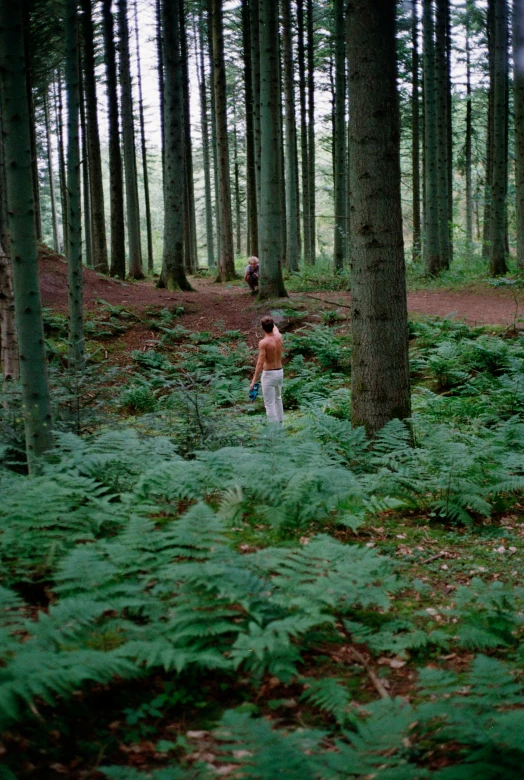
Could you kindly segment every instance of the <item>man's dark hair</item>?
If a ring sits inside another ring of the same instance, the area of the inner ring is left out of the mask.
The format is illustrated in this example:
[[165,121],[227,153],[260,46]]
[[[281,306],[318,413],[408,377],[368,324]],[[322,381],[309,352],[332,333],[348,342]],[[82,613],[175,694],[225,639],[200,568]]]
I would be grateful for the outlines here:
[[273,318],[269,316],[264,316],[266,317],[262,318],[261,323],[263,329],[266,333],[270,333],[272,332],[274,327],[274,323]]

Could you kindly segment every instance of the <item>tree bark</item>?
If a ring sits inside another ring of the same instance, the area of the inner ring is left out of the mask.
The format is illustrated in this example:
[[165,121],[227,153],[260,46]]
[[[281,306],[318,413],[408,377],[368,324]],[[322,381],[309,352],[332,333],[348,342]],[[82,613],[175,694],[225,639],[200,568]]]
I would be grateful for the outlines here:
[[212,204],[211,191],[210,165],[209,142],[208,115],[208,106],[204,54],[204,41],[203,28],[204,22],[202,13],[200,12],[198,20],[199,59],[199,80],[202,142],[204,175],[205,211],[207,255],[208,269],[215,266]]
[[83,281],[81,227],[80,186],[79,118],[81,95],[80,90],[77,0],[66,0],[65,13],[65,28],[66,70],[65,75],[67,95],[67,108],[68,130],[67,155],[68,228],[68,268],[69,368],[78,371],[83,370],[85,362],[85,348],[83,314]]
[[11,242],[10,253],[12,260],[16,322],[18,337],[27,459],[30,472],[38,469],[37,458],[53,447],[52,422],[42,319],[38,271],[38,256],[34,212],[29,108],[26,87],[26,67],[21,9],[18,3],[10,3],[3,1],[0,5],[0,89],[2,97],[2,112],[8,211],[8,225]]
[[123,175],[119,133],[119,115],[117,85],[117,76],[113,16],[111,8],[113,0],[103,0],[103,21],[108,110],[109,148],[110,197],[111,215],[111,261],[110,274],[124,280],[126,273]]
[[177,289],[186,290],[192,289],[186,277],[184,265],[184,145],[183,84],[182,61],[180,45],[180,15],[179,0],[172,0],[162,3],[162,15],[164,39],[164,137],[165,141],[164,168],[164,232],[163,265],[159,286],[164,286],[171,290]]
[[304,32],[304,15],[303,0],[297,0],[296,4],[297,12],[297,49],[299,85],[300,119],[301,160],[302,194],[303,231],[303,249],[304,261],[306,265],[311,263],[311,228],[310,224],[311,212],[309,177],[308,136],[306,93],[305,55]]
[[335,0],[334,6],[335,20],[335,77],[333,150],[334,154],[334,198],[335,218],[334,231],[334,267],[336,271],[342,271],[345,262],[347,226],[346,209],[347,201],[346,190],[347,186],[346,153],[346,72],[344,0]]
[[439,202],[437,142],[436,94],[435,83],[435,61],[434,32],[432,0],[423,0],[424,56],[424,148],[425,202],[424,214],[425,224],[424,260],[427,275],[437,275],[442,267],[440,254],[439,233]]
[[412,211],[413,232],[412,257],[414,261],[420,260],[421,246],[421,224],[420,201],[420,117],[419,94],[419,66],[418,33],[417,0],[412,0],[412,97],[411,101],[412,113]]
[[190,96],[190,85],[188,63],[187,39],[185,21],[184,0],[179,0],[181,61],[182,67],[183,102],[184,112],[184,159],[185,181],[185,238],[186,268],[190,274],[195,272],[198,267],[196,229],[195,201],[194,186],[193,161],[191,133]]
[[306,0],[307,4],[307,66],[308,70],[307,85],[308,107],[308,167],[309,211],[310,249],[309,260],[313,265],[316,260],[316,213],[315,160],[316,156],[315,147],[315,89],[314,66],[314,33],[313,10],[313,0]]
[[282,33],[283,55],[283,67],[285,102],[285,181],[286,203],[286,254],[289,271],[295,272],[299,271],[297,188],[297,156],[294,83],[293,48],[290,0],[282,0]]
[[471,31],[470,27],[471,23],[471,0],[467,0],[466,13],[466,126],[465,149],[465,168],[466,190],[466,236],[467,250],[468,254],[472,254],[473,244],[473,204],[472,181],[472,101],[471,74]]
[[13,272],[9,247],[8,210],[6,192],[6,173],[3,140],[3,120],[1,102],[0,98],[0,363],[3,381],[19,380],[19,366],[13,283]]
[[82,65],[79,47],[79,62],[78,67],[79,89],[79,107],[81,138],[81,159],[79,164],[82,172],[82,202],[80,210],[83,215],[84,221],[84,238],[83,242],[84,256],[84,262],[87,267],[93,268],[92,233],[90,182],[89,158],[87,142],[86,117],[85,112]]
[[34,216],[37,241],[42,241],[41,205],[40,202],[40,192],[38,168],[38,160],[36,126],[32,71],[32,59],[33,53],[30,40],[30,0],[20,0],[22,9],[23,27],[24,32],[23,39],[23,44],[25,49],[26,65],[25,75],[28,104],[30,127],[30,143],[32,167],[32,179],[34,206]]
[[224,282],[236,278],[234,263],[232,219],[231,208],[231,193],[229,173],[229,153],[227,119],[226,74],[225,70],[223,16],[222,0],[211,0],[212,16],[213,72],[213,85],[215,105],[218,167],[218,178],[220,222],[220,252],[218,280]]
[[95,69],[94,30],[91,8],[91,0],[81,0],[82,14],[84,86],[87,139],[87,145],[89,164],[89,178],[91,213],[93,266],[96,271],[107,274],[109,272],[107,246],[104,199],[97,104]]
[[449,203],[448,174],[447,97],[447,69],[446,46],[446,0],[436,0],[436,20],[435,65],[436,99],[437,149],[438,205],[439,241],[440,269],[443,270],[449,268]]
[[506,259],[505,234],[507,178],[507,145],[506,140],[508,103],[507,83],[508,71],[508,49],[507,0],[494,0],[494,70],[493,93],[493,165],[491,193],[490,254],[490,275],[496,276],[507,272]]
[[130,64],[128,23],[127,12],[127,0],[118,0],[118,6],[120,69],[122,121],[127,219],[127,228],[129,247],[129,277],[136,279],[143,278],[140,223],[134,124],[133,103]]
[[495,37],[494,26],[494,0],[488,0],[487,10],[486,29],[488,45],[488,55],[489,77],[486,140],[485,171],[485,184],[483,226],[483,239],[482,256],[486,259],[490,258],[490,236],[492,195],[491,191],[493,171],[493,132],[494,110],[494,58],[495,48],[494,41]]
[[524,0],[513,0],[513,49],[514,71],[514,107],[515,119],[514,123],[515,143],[515,173],[516,207],[517,267],[521,272],[524,268]]
[[152,272],[154,263],[151,213],[148,169],[147,160],[147,147],[145,129],[144,109],[142,83],[141,64],[138,27],[138,5],[137,0],[135,0],[134,7],[135,29],[135,38],[137,69],[137,76],[139,95],[139,119],[142,163],[144,194],[145,213],[147,241],[147,263],[148,271]]
[[[250,28],[252,79],[253,107],[253,128],[254,150],[255,178],[257,213],[257,223],[255,229],[257,232],[257,248],[258,246],[259,222],[260,199],[261,195],[260,190],[260,179],[261,157],[260,126],[260,63],[259,2],[249,2],[250,14]],[[258,252],[254,256],[258,256]]]
[[260,273],[260,298],[266,298],[287,296],[282,279],[281,254],[281,226],[280,199],[282,190],[279,140],[280,106],[280,80],[278,22],[278,0],[261,0],[260,5],[260,119],[261,141],[261,196],[259,217]]
[[349,83],[350,114],[352,241],[352,286],[351,319],[353,345],[352,356],[352,422],[354,426],[364,426],[371,437],[393,418],[405,419],[410,417],[408,347],[408,330],[400,184],[400,130],[396,72],[395,5],[388,0],[349,0],[347,7],[349,18],[348,50],[351,67]]
[[67,251],[68,238],[67,231],[67,197],[66,174],[65,157],[63,131],[63,109],[62,80],[60,70],[58,73],[56,108],[57,115],[58,137],[59,179],[61,199],[62,231],[62,251],[65,255]]
[[162,160],[162,172],[164,168],[164,151],[165,147],[164,130],[164,61],[163,44],[162,21],[162,17],[161,0],[155,0],[155,9],[157,29],[156,44],[157,42],[158,70],[158,86],[160,113],[161,138]]
[[247,250],[248,255],[258,257],[258,224],[256,178],[255,146],[254,131],[254,114],[252,60],[252,49],[250,19],[250,0],[241,0],[243,57],[244,65],[244,83],[246,126],[246,195],[247,221],[249,228],[249,244]]

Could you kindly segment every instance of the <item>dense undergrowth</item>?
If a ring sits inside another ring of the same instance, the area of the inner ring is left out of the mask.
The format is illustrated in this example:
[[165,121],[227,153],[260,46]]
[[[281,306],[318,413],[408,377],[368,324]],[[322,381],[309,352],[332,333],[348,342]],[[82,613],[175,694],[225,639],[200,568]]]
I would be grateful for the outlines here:
[[109,306],[89,324],[91,365],[85,377],[70,376],[63,368],[64,322],[54,314],[46,317],[59,445],[32,480],[23,474],[21,428],[16,388],[3,396],[0,483],[0,680],[1,778],[31,777],[190,778],[354,778],[466,780],[521,777],[524,706],[521,645],[524,571],[519,556],[524,478],[524,342],[515,333],[495,334],[448,320],[412,322],[413,418],[409,427],[393,421],[371,445],[349,422],[350,338],[342,312],[303,324],[304,313],[288,307],[284,312],[294,331],[286,336],[285,429],[266,427],[261,400],[249,405],[246,390],[250,356],[239,332],[194,333],[180,323],[181,310],[150,311],[146,325],[158,335],[154,347],[131,353],[128,367],[110,368],[104,352],[130,326],[135,315]]

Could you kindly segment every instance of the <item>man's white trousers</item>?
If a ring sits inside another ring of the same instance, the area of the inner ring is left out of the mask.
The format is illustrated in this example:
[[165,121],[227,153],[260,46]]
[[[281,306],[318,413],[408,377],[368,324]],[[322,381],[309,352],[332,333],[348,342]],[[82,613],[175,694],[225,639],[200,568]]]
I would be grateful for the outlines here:
[[262,392],[267,416],[269,421],[282,423],[283,419],[282,389],[283,381],[283,369],[271,370],[263,371],[261,377]]

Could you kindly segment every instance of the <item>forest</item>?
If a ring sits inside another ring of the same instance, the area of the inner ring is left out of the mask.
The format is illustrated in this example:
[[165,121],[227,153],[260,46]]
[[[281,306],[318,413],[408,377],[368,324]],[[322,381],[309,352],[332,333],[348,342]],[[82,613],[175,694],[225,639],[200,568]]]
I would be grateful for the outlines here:
[[[0,780],[210,780],[221,777],[237,780],[522,780],[524,757],[524,99],[524,0],[0,0]],[[283,418],[273,417],[281,394]]]

